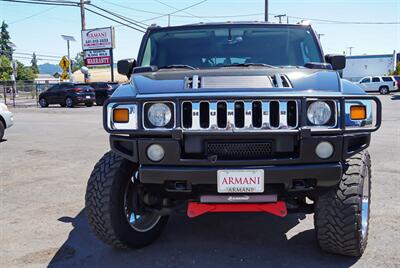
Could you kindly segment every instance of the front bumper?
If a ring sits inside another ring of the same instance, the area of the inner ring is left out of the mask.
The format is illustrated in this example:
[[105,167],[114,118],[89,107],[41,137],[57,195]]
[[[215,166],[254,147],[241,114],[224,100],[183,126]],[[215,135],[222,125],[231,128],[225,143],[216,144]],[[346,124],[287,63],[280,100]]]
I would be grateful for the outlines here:
[[[289,190],[291,189],[295,190],[295,181],[306,180],[313,183],[309,187],[328,187],[336,185],[340,179],[342,174],[342,164],[338,163],[313,164],[297,165],[263,166],[251,166],[241,167],[244,169],[263,169],[265,176],[265,189],[270,188],[268,184],[284,184],[284,188]],[[169,184],[177,182],[190,188],[196,185],[217,185],[217,171],[223,169],[229,169],[229,167],[177,167],[155,166],[141,166],[139,170],[141,182],[147,184]]]
[[[251,160],[211,160],[206,157],[200,158],[192,158],[184,154],[187,147],[184,142],[190,138],[184,136],[182,140],[171,138],[151,138],[147,137],[137,138],[126,136],[111,135],[109,140],[113,151],[134,163],[140,163],[139,176],[142,183],[154,186],[162,186],[178,184],[184,185],[188,189],[201,185],[207,185],[216,190],[217,176],[217,171],[223,169],[264,169],[265,179],[265,184],[272,185],[280,184],[286,190],[296,189],[295,184],[301,181],[312,188],[329,187],[336,185],[341,178],[344,160],[350,156],[368,147],[370,139],[370,134],[349,134],[342,136],[308,136],[304,133],[288,135],[273,134],[265,135],[244,133],[225,135],[226,140],[236,139],[253,140],[261,138],[271,140],[275,143],[289,143],[291,139],[295,147],[294,153],[287,157]],[[160,162],[155,163],[148,159],[146,152],[148,146],[155,143],[160,144],[165,150],[165,156]],[[315,148],[320,141],[329,141],[334,147],[334,152],[332,156],[325,160],[319,158],[315,153]],[[200,137],[199,145],[203,144],[205,137]],[[265,189],[272,189],[266,185]]]
[[10,128],[14,124],[14,120],[12,112],[8,111],[4,111],[3,113],[2,111],[1,118],[2,116],[4,120],[6,125],[5,126],[6,128]]

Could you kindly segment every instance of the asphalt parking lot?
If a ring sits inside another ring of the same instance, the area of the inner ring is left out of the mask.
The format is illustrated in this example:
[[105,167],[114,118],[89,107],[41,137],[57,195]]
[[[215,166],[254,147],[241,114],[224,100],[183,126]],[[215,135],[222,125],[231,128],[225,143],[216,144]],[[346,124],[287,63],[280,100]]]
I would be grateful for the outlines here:
[[372,158],[372,201],[369,243],[366,251],[361,259],[357,259],[325,254],[318,249],[314,235],[312,215],[295,214],[283,219],[265,214],[211,214],[190,220],[184,215],[173,216],[160,239],[154,245],[138,250],[115,250],[99,242],[90,231],[84,213],[84,197],[87,180],[95,163],[108,149],[108,137],[102,128],[100,107],[66,109],[57,107],[44,109],[36,108],[24,108],[14,109],[15,125],[5,133],[6,141],[0,142],[0,183],[1,187],[0,226],[0,267],[41,267],[45,266],[56,267],[236,267],[350,267],[400,267],[400,197],[398,193],[400,186],[400,92],[395,96],[381,96],[384,108],[382,129],[373,135],[370,151]]

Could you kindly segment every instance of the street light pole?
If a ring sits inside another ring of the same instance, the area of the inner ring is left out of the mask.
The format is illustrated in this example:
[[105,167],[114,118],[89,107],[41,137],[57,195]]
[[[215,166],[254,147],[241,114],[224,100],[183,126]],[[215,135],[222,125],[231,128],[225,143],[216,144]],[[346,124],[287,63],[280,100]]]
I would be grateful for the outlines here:
[[351,46],[346,48],[350,49],[349,50],[349,54],[351,57],[352,53],[352,49],[355,47]]
[[80,5],[81,21],[81,30],[85,30],[86,28],[85,13],[85,8],[84,6],[85,2],[84,0],[80,0]]
[[283,14],[274,16],[275,18],[279,18],[279,22],[281,25],[282,21],[282,17],[285,17],[286,15],[287,14]]
[[269,5],[268,0],[265,0],[265,17],[264,15],[265,19],[264,17],[265,22],[268,22],[268,16],[269,8],[268,3]]

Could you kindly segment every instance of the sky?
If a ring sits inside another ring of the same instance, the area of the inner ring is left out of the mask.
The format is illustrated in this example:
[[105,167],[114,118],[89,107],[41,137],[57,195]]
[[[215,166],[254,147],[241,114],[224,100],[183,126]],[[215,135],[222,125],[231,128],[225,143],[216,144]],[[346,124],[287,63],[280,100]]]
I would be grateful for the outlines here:
[[[390,54],[395,50],[400,52],[400,24],[382,25],[331,24],[324,22],[312,21],[316,19],[342,21],[375,22],[400,22],[400,0],[278,0],[269,0],[269,20],[273,22],[279,22],[272,14],[287,14],[288,16],[310,18],[313,28],[321,35],[321,42],[325,53],[349,53],[348,47],[353,47],[351,55],[376,54]],[[29,54],[33,52],[54,56],[51,61],[39,57],[39,65],[46,62],[58,63],[58,57],[67,54],[66,42],[59,35],[72,35],[78,41],[71,43],[71,56],[81,51],[80,30],[81,25],[79,8],[25,4],[0,1],[0,21],[4,20],[8,24],[12,42],[16,45],[16,52],[28,54],[19,56],[19,60],[25,63],[29,63]],[[222,21],[264,21],[264,0],[208,0],[196,6],[171,16],[171,25],[179,25],[199,22]],[[167,14],[199,2],[201,0],[159,0],[133,0],[91,0],[92,3],[108,10],[147,24],[155,23],[164,27],[168,24],[168,16],[148,20],[159,15],[153,13]],[[101,27],[115,26],[116,46],[114,53],[115,60],[136,57],[143,33],[126,27],[93,14],[86,12],[86,29]],[[289,18],[289,23],[295,23],[301,20],[297,18]],[[209,18],[214,16],[233,16],[221,18]],[[250,14],[249,16],[236,16]]]

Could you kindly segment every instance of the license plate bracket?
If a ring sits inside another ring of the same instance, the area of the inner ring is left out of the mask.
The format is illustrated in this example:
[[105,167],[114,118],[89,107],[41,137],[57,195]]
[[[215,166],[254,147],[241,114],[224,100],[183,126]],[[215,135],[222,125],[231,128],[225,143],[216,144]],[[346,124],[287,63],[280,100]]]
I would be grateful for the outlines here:
[[264,169],[238,169],[236,170],[217,170],[217,189],[218,193],[260,193],[264,192]]

